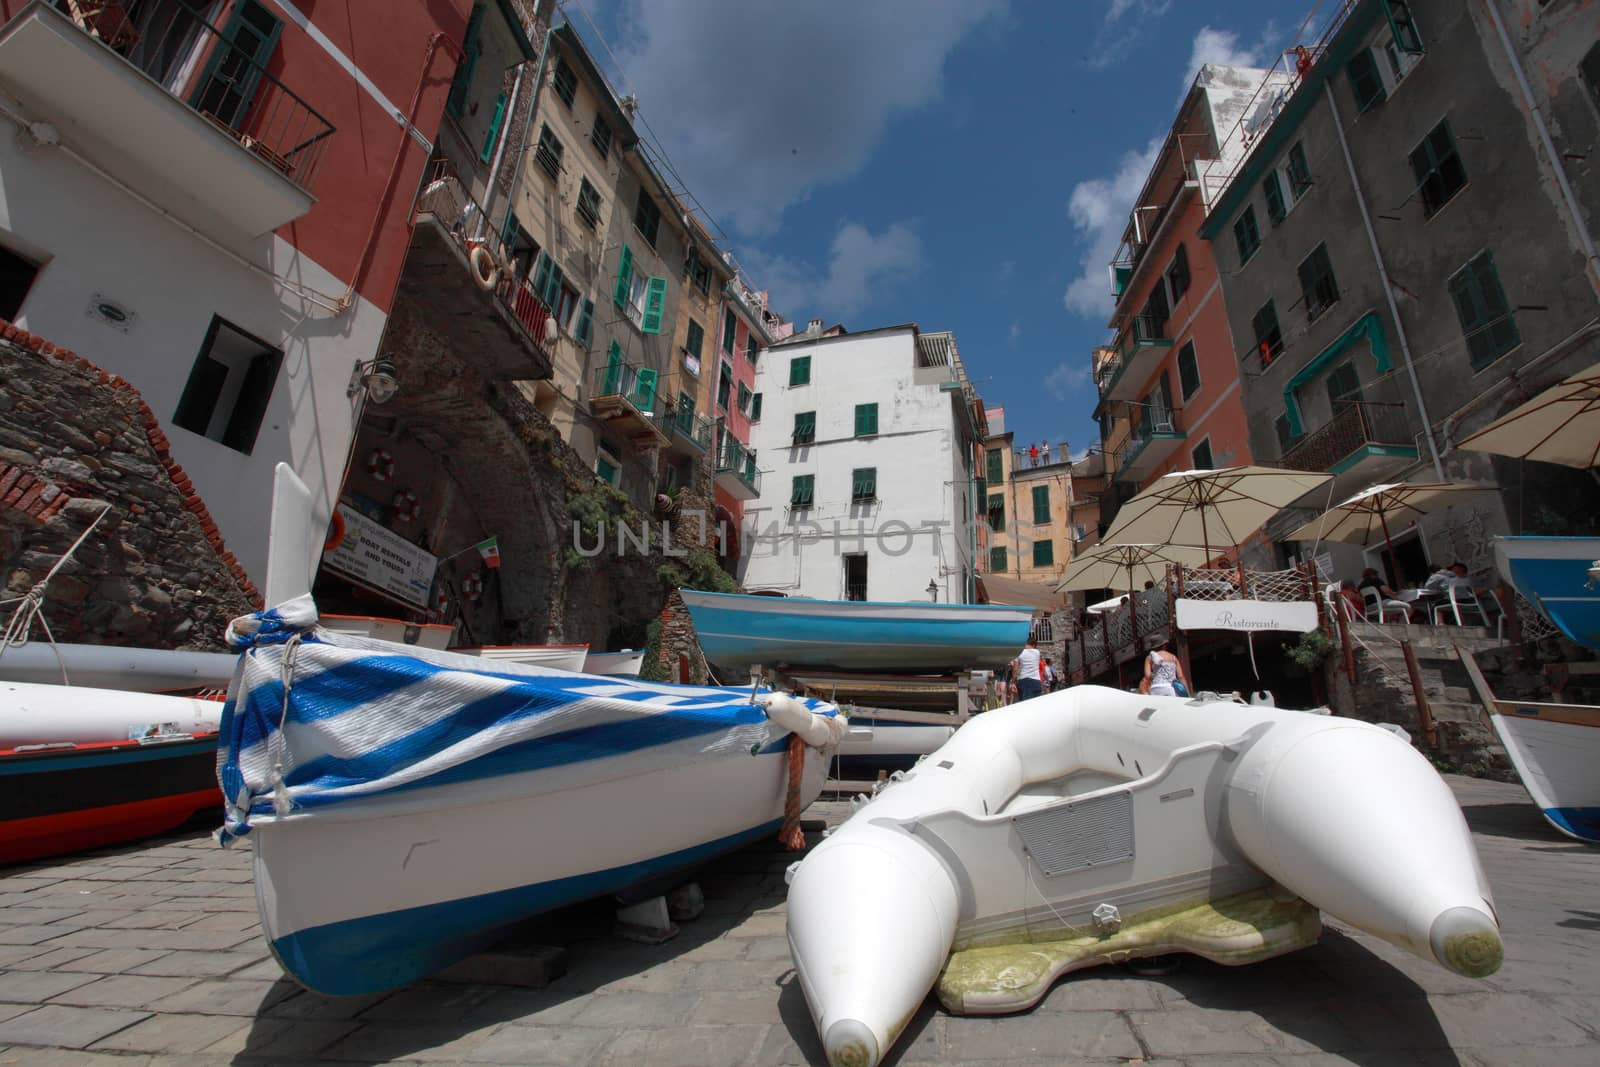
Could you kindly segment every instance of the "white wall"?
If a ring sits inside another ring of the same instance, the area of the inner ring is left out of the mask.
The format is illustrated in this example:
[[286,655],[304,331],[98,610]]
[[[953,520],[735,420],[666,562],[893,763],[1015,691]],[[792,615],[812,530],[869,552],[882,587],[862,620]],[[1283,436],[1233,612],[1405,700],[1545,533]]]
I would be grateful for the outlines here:
[[[963,599],[960,577],[969,535],[961,518],[960,496],[969,486],[952,484],[966,467],[957,453],[961,445],[950,394],[916,380],[948,376],[915,372],[914,334],[907,329],[786,344],[767,350],[758,366],[755,390],[763,395],[762,419],[752,425],[751,440],[762,475],[762,496],[746,505],[743,543],[748,549],[740,580],[748,590],[780,590],[791,595],[836,599],[844,596],[844,553],[868,554],[868,599],[883,601],[927,601],[930,579],[938,585],[940,602]],[[852,472],[856,467],[877,467],[877,500],[870,504],[851,504]],[[799,511],[788,506],[794,475],[815,475],[815,505]],[[878,402],[878,435],[854,438],[855,404]],[[816,443],[797,447],[791,443],[795,412],[816,411]],[[811,355],[811,384],[788,386],[791,358]]]
[[[342,317],[312,305],[205,244],[58,152],[42,149],[20,150],[9,125],[0,134],[0,242],[43,265],[18,315],[18,325],[130,381],[161,421],[176,460],[186,469],[231,550],[257,585],[264,583],[273,466],[289,462],[313,490],[325,522],[341,479],[352,428],[352,407],[345,390],[355,361],[373,357],[387,317],[363,300]],[[170,423],[214,314],[284,351],[284,358],[252,454],[247,456]],[[346,286],[275,235],[251,241],[244,255],[325,295],[339,296]],[[87,312],[95,294],[134,313],[126,333]]]

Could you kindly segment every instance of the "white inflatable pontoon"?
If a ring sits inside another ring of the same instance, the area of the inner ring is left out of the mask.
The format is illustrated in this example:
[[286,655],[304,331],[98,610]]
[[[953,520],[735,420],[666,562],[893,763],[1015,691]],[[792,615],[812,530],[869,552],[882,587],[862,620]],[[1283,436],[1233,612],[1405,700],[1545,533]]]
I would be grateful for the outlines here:
[[787,932],[802,987],[832,1065],[870,1067],[880,1062],[935,983],[943,1005],[957,1013],[1005,1013],[1032,1007],[1062,973],[1094,964],[1185,950],[1229,965],[1266,959],[1316,942],[1322,911],[1466,976],[1484,976],[1498,969],[1503,952],[1492,900],[1459,806],[1430,763],[1394,733],[1359,721],[1219,700],[1154,697],[1086,685],[980,715],[906,776],[881,790],[791,871]]

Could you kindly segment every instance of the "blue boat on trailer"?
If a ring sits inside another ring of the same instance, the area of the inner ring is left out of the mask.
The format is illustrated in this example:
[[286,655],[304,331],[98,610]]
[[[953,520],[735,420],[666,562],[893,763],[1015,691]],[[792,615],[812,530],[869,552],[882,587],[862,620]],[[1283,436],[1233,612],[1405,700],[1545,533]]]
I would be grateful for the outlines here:
[[733,594],[681,590],[707,661],[726,672],[740,672],[755,666],[803,665],[844,670],[919,672],[1003,667],[1019,653],[1029,636],[1033,611],[1028,607],[920,602],[841,601]]
[[1584,648],[1600,649],[1600,581],[1594,577],[1600,564],[1600,538],[1585,537],[1524,536],[1499,536],[1495,542],[1496,562],[1501,573],[1523,597],[1531,603],[1570,639]]

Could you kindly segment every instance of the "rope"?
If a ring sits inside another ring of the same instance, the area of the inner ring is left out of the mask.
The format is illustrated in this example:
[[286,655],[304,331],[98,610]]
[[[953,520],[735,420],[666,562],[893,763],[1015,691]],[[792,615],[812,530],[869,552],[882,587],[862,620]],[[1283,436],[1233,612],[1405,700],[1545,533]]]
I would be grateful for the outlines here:
[[10,647],[23,645],[30,640],[34,623],[38,622],[55,654],[62,673],[62,685],[70,685],[64,661],[42,609],[47,586],[52,579],[72,557],[75,552],[111,510],[108,504],[84,530],[41,580],[20,597],[0,600],[0,607],[10,604],[17,604],[0,638],[0,657]]
[[800,851],[806,847],[804,837],[799,825],[801,810],[801,787],[804,770],[806,744],[798,734],[791,734],[788,741],[787,756],[787,780],[783,824],[778,835],[779,841],[787,851]]
[[286,815],[292,810],[293,802],[284,779],[284,762],[287,755],[287,745],[285,729],[290,710],[293,673],[298,650],[301,646],[302,634],[297,632],[285,642],[282,658],[281,675],[283,683],[283,699],[279,727],[272,740],[273,765],[272,778],[274,812],[278,815]]

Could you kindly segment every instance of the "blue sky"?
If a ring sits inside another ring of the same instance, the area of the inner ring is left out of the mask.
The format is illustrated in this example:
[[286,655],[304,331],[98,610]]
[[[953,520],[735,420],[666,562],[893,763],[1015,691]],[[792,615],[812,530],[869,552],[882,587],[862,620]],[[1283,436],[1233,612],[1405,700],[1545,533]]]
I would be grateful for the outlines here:
[[757,286],[771,290],[773,309],[800,323],[817,316],[858,330],[914,320],[925,330],[953,329],[967,368],[988,403],[1004,405],[1016,441],[1068,441],[1075,454],[1097,441],[1089,350],[1105,340],[1110,303],[1106,269],[1155,149],[1200,62],[1267,65],[1293,42],[1311,4],[1240,0],[1218,5],[1179,4],[1171,0],[1037,0],[567,0],[562,7],[620,90],[638,95],[645,135],[656,141]]

